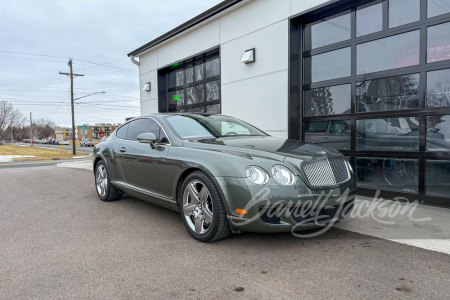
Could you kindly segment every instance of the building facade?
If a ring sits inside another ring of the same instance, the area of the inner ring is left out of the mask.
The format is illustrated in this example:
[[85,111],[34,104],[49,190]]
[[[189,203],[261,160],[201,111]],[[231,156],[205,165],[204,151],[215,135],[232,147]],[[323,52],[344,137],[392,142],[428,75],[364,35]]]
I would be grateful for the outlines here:
[[59,140],[66,139],[71,139],[72,135],[72,128],[66,127],[62,127],[58,126],[56,127],[55,128],[55,139],[61,139]]
[[246,0],[227,0],[128,54],[133,62],[139,65],[142,114],[174,111],[220,113],[242,119],[274,136],[317,143],[338,149],[350,160],[357,174],[359,194],[373,196],[379,189],[381,196],[391,198],[400,197],[433,205],[450,206],[450,0]]
[[[94,125],[82,125],[90,128],[85,130],[87,130],[86,139],[100,139],[104,136],[110,136],[113,131],[121,125],[119,124],[113,124],[97,123]],[[82,138],[81,129],[77,125],[77,136],[76,134],[77,140],[82,140]]]

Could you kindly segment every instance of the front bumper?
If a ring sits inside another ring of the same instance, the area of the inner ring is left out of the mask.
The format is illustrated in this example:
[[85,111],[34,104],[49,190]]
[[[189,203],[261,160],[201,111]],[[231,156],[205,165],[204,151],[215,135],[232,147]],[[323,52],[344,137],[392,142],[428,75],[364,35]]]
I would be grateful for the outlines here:
[[[351,180],[336,188],[330,189],[313,190],[307,187],[303,181],[298,176],[294,186],[280,186],[272,177],[266,185],[255,185],[246,178],[215,177],[221,188],[228,219],[230,225],[233,229],[251,232],[282,232],[299,231],[323,227],[326,223],[335,222],[343,219],[349,214],[353,207],[356,187],[356,181],[352,173]],[[238,207],[249,212],[244,215],[235,212]]]

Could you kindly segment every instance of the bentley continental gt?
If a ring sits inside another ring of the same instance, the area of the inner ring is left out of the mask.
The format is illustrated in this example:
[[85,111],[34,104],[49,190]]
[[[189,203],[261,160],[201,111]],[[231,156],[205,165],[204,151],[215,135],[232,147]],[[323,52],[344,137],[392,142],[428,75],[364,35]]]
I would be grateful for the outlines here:
[[353,208],[356,180],[350,163],[340,152],[334,149],[295,140],[276,138],[239,119],[228,116],[188,113],[154,114],[133,118],[115,130],[110,138],[94,146],[93,165],[96,190],[99,198],[104,201],[118,200],[125,194],[180,212],[184,225],[191,236],[202,242],[210,242],[224,238],[233,233],[248,232],[294,232],[318,228],[335,223],[347,217]]

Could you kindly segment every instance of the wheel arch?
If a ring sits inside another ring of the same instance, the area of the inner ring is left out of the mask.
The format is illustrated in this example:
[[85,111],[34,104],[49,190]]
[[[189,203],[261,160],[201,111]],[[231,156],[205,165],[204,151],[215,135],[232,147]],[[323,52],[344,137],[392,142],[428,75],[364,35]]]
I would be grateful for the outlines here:
[[213,182],[217,188],[224,203],[224,206],[226,210],[226,213],[229,214],[229,208],[226,201],[222,188],[219,183],[211,173],[207,170],[203,168],[195,167],[191,167],[184,170],[183,171],[180,175],[177,182],[175,194],[176,202],[179,208],[180,208],[181,194],[182,193],[181,189],[185,179],[192,173],[196,171],[200,171],[206,174]]
[[97,156],[94,161],[93,166],[93,171],[95,175],[95,170],[98,163],[103,160],[105,164],[107,164],[105,159],[102,158],[104,157],[98,156]]

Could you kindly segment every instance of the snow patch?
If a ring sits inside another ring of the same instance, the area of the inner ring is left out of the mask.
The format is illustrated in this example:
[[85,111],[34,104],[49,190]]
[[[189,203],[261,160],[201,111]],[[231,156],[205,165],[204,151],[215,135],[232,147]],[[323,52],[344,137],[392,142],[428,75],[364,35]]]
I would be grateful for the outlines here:
[[0,162],[8,162],[13,161],[14,158],[26,158],[35,157],[37,156],[27,155],[0,155]]

